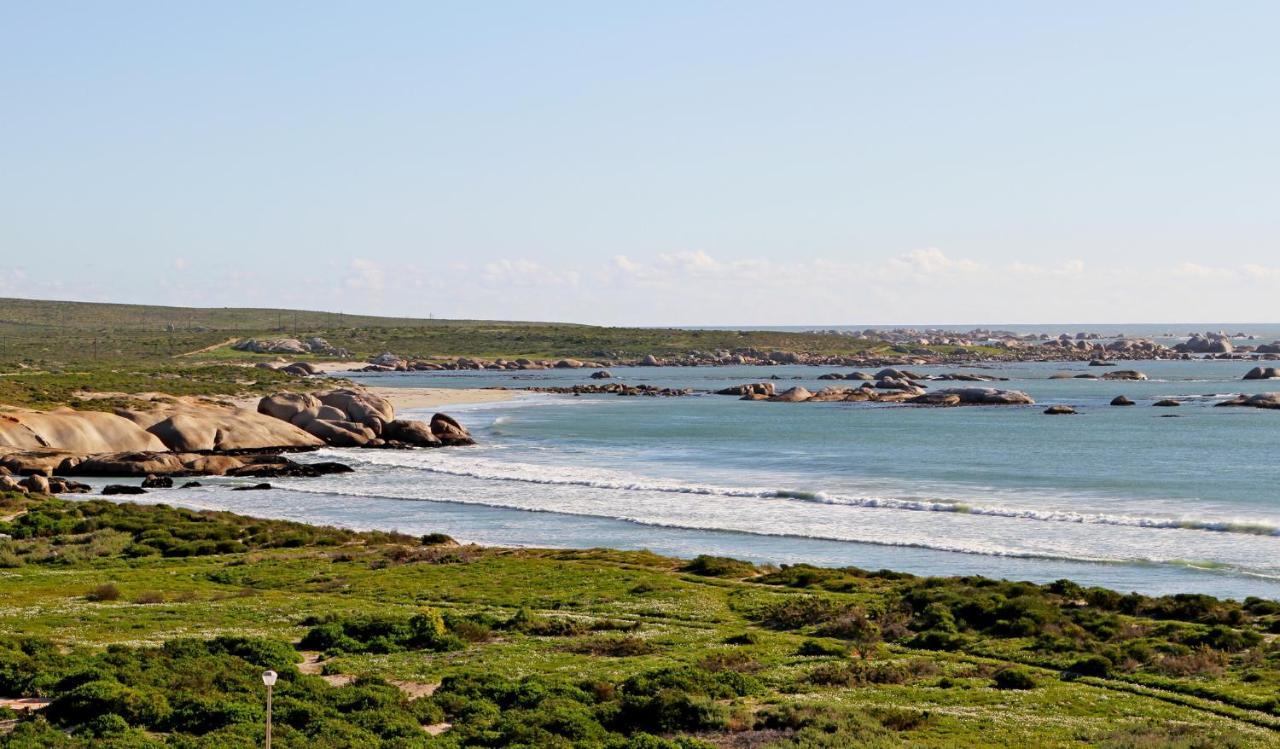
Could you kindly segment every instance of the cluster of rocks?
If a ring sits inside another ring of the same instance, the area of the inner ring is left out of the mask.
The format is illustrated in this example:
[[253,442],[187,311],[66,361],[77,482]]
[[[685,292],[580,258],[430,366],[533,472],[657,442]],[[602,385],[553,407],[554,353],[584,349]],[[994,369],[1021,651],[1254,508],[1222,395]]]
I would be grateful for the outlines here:
[[989,405],[1032,405],[1035,401],[1023,391],[988,388],[948,388],[926,393],[920,386],[903,379],[886,378],[873,385],[867,381],[857,388],[826,387],[815,393],[799,385],[778,393],[773,382],[743,384],[716,391],[716,394],[737,396],[743,400],[796,403],[801,402],[860,402],[905,403],[934,406]]
[[259,362],[255,366],[259,368],[275,370],[298,377],[308,377],[322,374],[322,370],[311,363],[305,362],[297,362],[281,364],[277,364],[268,362]]
[[1280,392],[1269,392],[1250,395],[1238,395],[1228,400],[1220,402],[1214,405],[1221,407],[1249,407],[1267,409],[1280,409]]
[[59,477],[50,477],[40,473],[30,473],[21,479],[15,478],[10,469],[0,464],[0,491],[15,492],[25,494],[29,493],[46,494],[67,494],[88,493],[92,490],[88,485],[68,479]]
[[[428,421],[397,419],[390,402],[370,392],[354,389],[339,389],[309,394],[281,393],[263,398],[253,408],[191,398],[162,397],[151,401],[148,408],[122,409],[109,413],[62,408],[47,412],[18,409],[0,410],[0,468],[10,474],[52,476],[180,476],[221,475],[237,477],[314,476],[351,470],[338,463],[298,463],[282,456],[283,452],[312,450],[325,446],[381,448],[439,447],[474,444],[469,432],[450,415],[436,414]],[[71,485],[50,484],[53,491]]]
[[330,357],[349,357],[353,354],[345,348],[335,347],[322,337],[311,337],[304,341],[296,338],[286,338],[262,340],[254,339],[244,339],[233,344],[231,348],[235,350],[255,353],[272,354],[311,354]]
[[386,399],[364,390],[336,389],[317,393],[281,393],[265,397],[258,403],[257,412],[287,423],[330,446],[343,447],[400,447],[407,446],[434,447],[473,444],[470,435],[457,421],[445,414],[436,414],[430,422],[396,419],[392,404]]

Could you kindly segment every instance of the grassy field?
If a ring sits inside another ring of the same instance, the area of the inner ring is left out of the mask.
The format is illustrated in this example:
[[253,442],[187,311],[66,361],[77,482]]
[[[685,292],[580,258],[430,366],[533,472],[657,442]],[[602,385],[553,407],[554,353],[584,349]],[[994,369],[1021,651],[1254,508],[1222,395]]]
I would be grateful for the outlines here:
[[5,747],[252,747],[262,742],[261,669],[277,669],[276,746],[741,748],[918,747],[1264,747],[1279,744],[1280,604],[1265,601],[1227,602],[1201,596],[1151,598],[1059,583],[1045,586],[970,578],[941,579],[799,566],[771,570],[717,557],[684,562],[641,552],[520,550],[459,547],[442,538],[354,532],[158,507],[11,496],[1,498],[0,598],[0,689],[9,697],[44,695],[53,701],[40,719],[23,718],[0,741]]
[[280,358],[232,350],[230,344],[243,338],[320,337],[364,360],[387,350],[409,358],[455,357],[557,359],[562,358],[595,359],[638,358],[646,354],[669,356],[720,349],[750,348],[838,355],[896,351],[891,346],[826,334],[599,327],[573,324],[386,318],[303,311],[263,309],[203,309],[11,299],[0,299],[0,403],[44,408],[72,403],[78,407],[111,408],[119,401],[80,402],[72,396],[82,390],[131,394],[155,391],[194,395],[256,394],[280,386],[288,378],[245,369],[243,365]]

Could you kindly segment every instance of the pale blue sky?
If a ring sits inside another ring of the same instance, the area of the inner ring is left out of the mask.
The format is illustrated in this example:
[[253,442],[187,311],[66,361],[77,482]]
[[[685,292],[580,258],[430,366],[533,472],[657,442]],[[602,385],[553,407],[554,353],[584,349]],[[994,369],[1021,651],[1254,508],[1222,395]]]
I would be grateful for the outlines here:
[[206,305],[277,305],[377,313],[652,324],[1277,320],[1273,303],[1280,291],[1279,4],[1259,2],[723,2],[574,3],[72,2],[0,0],[0,295]]

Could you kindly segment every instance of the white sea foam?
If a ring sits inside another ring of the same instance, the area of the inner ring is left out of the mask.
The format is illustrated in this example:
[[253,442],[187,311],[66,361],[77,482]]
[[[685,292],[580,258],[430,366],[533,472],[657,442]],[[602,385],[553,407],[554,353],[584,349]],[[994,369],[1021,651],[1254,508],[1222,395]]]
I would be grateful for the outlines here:
[[[562,465],[548,465],[420,451],[406,452],[393,451],[373,452],[365,451],[356,456],[357,460],[374,465],[486,481],[516,482],[539,485],[570,486],[621,492],[639,492],[780,500],[862,508],[931,513],[953,513],[1039,522],[1159,529],[1174,529],[1280,537],[1280,529],[1271,523],[1231,518],[1159,517],[1010,507],[941,500],[905,499],[881,496],[858,496],[820,491],[764,487],[737,487],[674,481],[637,476],[609,469]],[[350,460],[349,452],[341,456]]]

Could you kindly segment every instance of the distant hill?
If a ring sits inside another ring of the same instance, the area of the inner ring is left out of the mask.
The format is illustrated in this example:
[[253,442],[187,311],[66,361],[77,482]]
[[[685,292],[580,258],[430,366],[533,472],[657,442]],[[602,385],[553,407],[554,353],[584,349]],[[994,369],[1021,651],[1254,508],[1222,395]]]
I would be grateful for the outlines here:
[[150,331],[184,330],[253,331],[282,331],[345,328],[390,328],[468,326],[491,324],[506,326],[525,326],[548,325],[552,323],[505,321],[451,320],[354,315],[336,312],[263,308],[201,308],[7,298],[0,298],[0,330],[61,329],[95,330],[100,329]]

